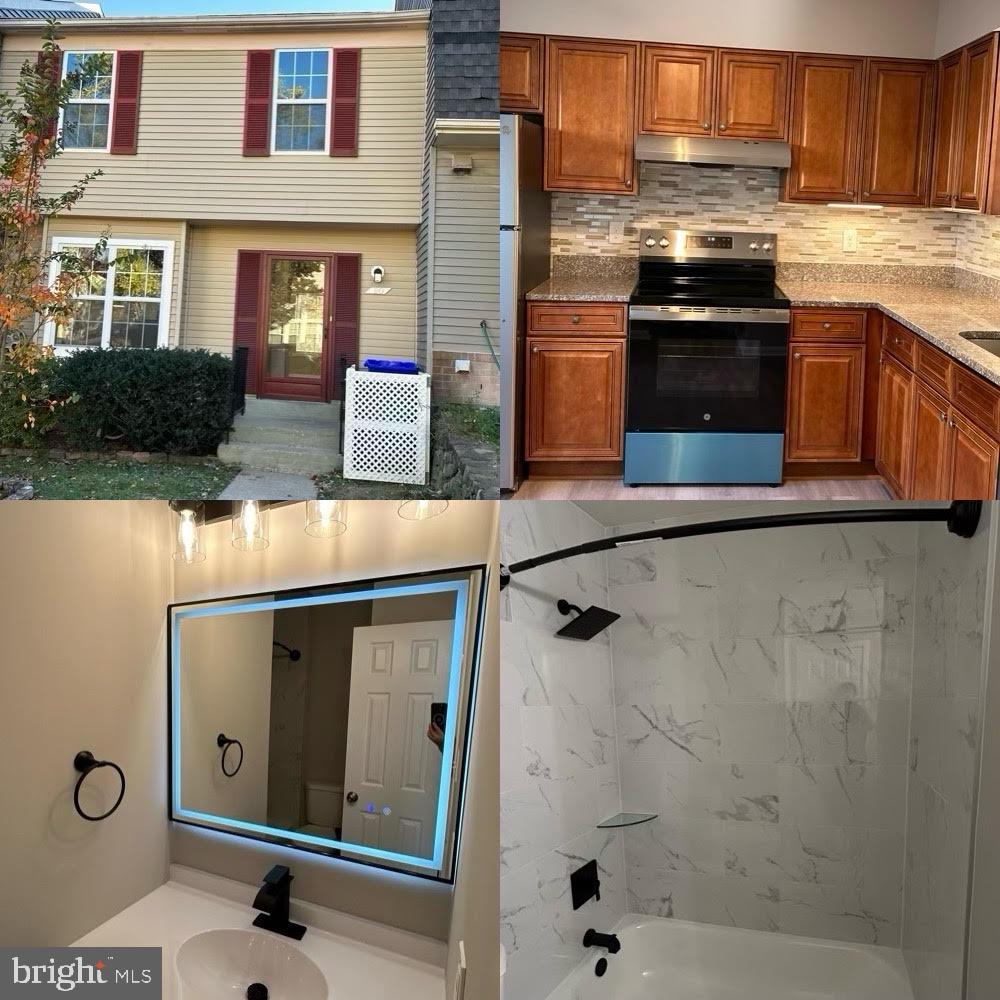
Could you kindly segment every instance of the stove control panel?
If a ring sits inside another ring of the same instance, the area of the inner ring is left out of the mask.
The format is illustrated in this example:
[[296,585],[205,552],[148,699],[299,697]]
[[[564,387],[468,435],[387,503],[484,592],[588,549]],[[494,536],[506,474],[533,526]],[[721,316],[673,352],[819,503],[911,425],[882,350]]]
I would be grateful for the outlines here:
[[776,261],[776,235],[764,233],[699,231],[689,230],[640,230],[640,256],[644,258],[665,259],[759,260],[772,263]]

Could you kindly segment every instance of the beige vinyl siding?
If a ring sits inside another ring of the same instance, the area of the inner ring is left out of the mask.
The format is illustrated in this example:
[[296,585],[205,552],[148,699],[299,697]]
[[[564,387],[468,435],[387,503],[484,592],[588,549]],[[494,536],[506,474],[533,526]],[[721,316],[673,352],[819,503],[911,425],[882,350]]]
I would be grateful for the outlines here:
[[[77,209],[89,215],[240,221],[309,221],[330,223],[416,225],[420,219],[420,184],[424,142],[426,73],[425,46],[366,48],[362,51],[358,158],[292,152],[250,159],[242,156],[246,54],[244,50],[147,50],[144,55],[137,156],[113,156],[105,152],[67,151],[47,166],[44,190],[49,194],[64,191],[89,170],[102,169],[105,175],[92,182]],[[9,49],[0,57],[0,90],[9,91],[25,58],[34,59],[34,52]],[[128,49],[136,44],[128,35],[108,37],[106,47]],[[337,47],[339,39],[326,33],[314,37],[311,47]],[[280,42],[270,35],[257,39],[257,47],[278,47]],[[8,43],[28,44],[18,37]]]
[[49,221],[47,228],[47,250],[51,252],[52,238],[98,238],[105,236],[116,239],[169,241],[173,243],[173,273],[170,277],[171,294],[170,298],[169,345],[174,346],[178,345],[179,318],[182,305],[182,283],[181,278],[184,252],[185,228],[184,223],[176,220],[143,220],[129,219],[119,220],[103,218],[79,217],[72,213]]
[[[350,229],[343,228],[245,225],[203,226],[192,225],[188,232],[185,306],[182,321],[182,346],[207,348],[229,354],[232,348],[237,251],[243,249],[362,253],[361,286],[360,343],[362,354],[387,355],[414,359],[416,348],[416,239],[414,230]],[[373,286],[370,273],[375,264],[386,268],[384,286],[392,289],[385,295],[364,294]]]
[[[495,150],[471,149],[465,152],[450,150],[438,150],[434,212],[433,347],[435,351],[489,352],[480,327],[481,320],[487,320],[494,346],[498,348],[499,318],[499,153]],[[452,166],[453,155],[472,156],[474,171],[467,175],[453,173]]]

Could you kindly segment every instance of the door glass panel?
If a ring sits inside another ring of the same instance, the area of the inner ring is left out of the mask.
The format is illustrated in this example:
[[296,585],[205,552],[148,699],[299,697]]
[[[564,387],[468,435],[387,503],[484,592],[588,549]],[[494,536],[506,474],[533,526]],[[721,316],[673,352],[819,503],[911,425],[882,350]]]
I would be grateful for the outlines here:
[[293,378],[320,379],[322,371],[324,291],[326,279],[326,262],[320,260],[278,259],[271,262],[268,314],[268,340],[267,375],[274,378]]

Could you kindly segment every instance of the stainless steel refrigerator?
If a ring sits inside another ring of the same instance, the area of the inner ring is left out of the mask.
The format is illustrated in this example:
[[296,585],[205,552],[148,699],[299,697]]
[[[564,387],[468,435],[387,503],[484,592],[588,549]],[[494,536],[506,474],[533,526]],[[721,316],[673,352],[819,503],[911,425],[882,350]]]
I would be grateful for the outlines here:
[[550,276],[550,196],[543,189],[543,128],[540,122],[518,115],[500,115],[500,265],[501,425],[500,487],[504,490],[516,489],[523,475],[524,381],[526,311],[524,301],[525,293],[545,281]]

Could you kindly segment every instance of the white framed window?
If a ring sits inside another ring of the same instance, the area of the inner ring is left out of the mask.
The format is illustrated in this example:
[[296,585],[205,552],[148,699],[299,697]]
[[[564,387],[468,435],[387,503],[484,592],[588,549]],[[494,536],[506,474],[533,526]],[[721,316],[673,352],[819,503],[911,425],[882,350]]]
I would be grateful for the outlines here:
[[[109,240],[105,260],[96,262],[83,290],[77,297],[79,309],[69,322],[50,322],[46,328],[45,343],[61,353],[94,347],[156,348],[168,346],[169,337],[170,291],[173,272],[173,242],[163,241]],[[92,251],[99,241],[93,238],[58,237],[52,240],[52,252],[71,252],[76,249]],[[53,261],[50,273],[50,284],[54,284],[60,272],[60,262]]]
[[332,50],[326,49],[306,50],[276,50],[272,118],[272,153],[329,153],[329,113],[332,83]]
[[60,115],[59,127],[64,150],[110,150],[112,116],[112,102],[116,65],[116,52],[66,51],[63,55],[62,80],[78,70],[92,56],[104,56],[107,68],[80,78]]

